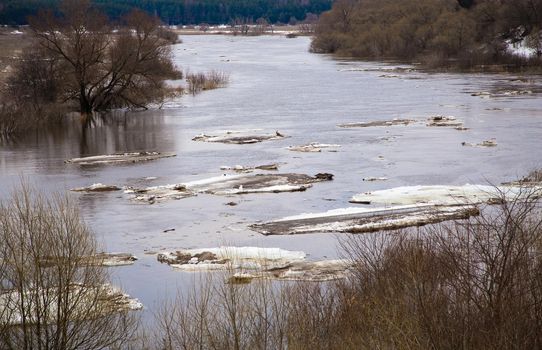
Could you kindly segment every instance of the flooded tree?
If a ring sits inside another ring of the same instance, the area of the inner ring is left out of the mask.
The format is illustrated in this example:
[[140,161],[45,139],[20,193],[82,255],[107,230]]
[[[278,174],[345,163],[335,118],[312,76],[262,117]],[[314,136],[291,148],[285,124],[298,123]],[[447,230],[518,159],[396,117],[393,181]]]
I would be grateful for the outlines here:
[[93,235],[81,220],[76,207],[65,196],[49,200],[23,187],[7,201],[0,204],[0,349],[96,349],[113,348],[128,341],[134,334],[136,322],[135,316],[128,310],[140,308],[140,304],[108,284],[107,273],[98,261],[89,264],[88,256],[96,256],[96,243]]
[[32,91],[37,84],[27,85],[29,79],[33,83],[41,74],[52,80],[54,95],[47,98],[58,104],[74,103],[77,110],[88,116],[94,112],[105,111],[113,108],[128,107],[142,108],[151,103],[163,100],[169,91],[164,83],[164,79],[175,79],[181,75],[175,68],[170,57],[169,41],[163,38],[162,31],[159,20],[136,9],[123,18],[120,27],[114,28],[105,16],[93,8],[88,0],[63,1],[60,8],[61,17],[50,11],[42,12],[29,20],[39,50],[28,51],[22,61],[32,59],[51,63],[43,67],[48,71],[41,71],[24,79],[20,79],[19,90],[25,87]]

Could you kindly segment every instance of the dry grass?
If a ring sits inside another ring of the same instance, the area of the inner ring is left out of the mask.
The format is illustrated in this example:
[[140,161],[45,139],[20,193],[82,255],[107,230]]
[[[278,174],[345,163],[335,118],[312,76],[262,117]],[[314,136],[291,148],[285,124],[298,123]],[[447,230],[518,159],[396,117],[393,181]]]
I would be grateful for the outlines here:
[[223,87],[227,85],[229,81],[229,77],[226,73],[213,70],[206,73],[194,73],[186,72],[186,79],[188,83],[188,91],[194,95],[202,91],[215,89]]

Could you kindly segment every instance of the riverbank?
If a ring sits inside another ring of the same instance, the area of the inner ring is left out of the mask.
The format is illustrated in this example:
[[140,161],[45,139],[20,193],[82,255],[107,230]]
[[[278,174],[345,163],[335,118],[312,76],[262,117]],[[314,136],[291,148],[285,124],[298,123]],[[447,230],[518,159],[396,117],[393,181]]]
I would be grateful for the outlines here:
[[314,29],[314,25],[310,24],[292,25],[270,25],[244,24],[246,25],[225,26],[227,25],[207,26],[198,25],[186,26],[171,26],[170,29],[179,35],[218,35],[249,36],[270,35],[294,37],[299,36],[312,36]]

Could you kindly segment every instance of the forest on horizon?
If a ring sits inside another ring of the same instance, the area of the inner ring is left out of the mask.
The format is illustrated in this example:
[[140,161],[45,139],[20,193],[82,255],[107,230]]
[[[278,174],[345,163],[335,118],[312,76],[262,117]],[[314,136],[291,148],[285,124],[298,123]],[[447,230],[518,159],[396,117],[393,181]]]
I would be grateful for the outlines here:
[[[304,20],[309,13],[319,14],[330,9],[332,4],[332,0],[114,0],[92,0],[93,4],[111,18],[116,19],[126,14],[134,8],[138,8],[150,14],[156,15],[166,24],[174,25],[199,24],[203,23],[214,24],[231,24],[237,21],[252,22],[262,17],[271,23],[293,23]],[[27,24],[27,16],[36,14],[40,9],[50,9],[57,10],[60,0],[0,0],[0,24],[17,25]]]

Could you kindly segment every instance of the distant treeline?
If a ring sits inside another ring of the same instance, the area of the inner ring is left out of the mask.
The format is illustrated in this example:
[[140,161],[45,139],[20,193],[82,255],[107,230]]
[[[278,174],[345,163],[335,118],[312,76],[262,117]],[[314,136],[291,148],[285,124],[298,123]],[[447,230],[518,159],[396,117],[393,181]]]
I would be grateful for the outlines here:
[[[331,8],[332,0],[93,0],[94,5],[114,20],[127,13],[135,7],[154,15],[159,16],[166,24],[198,24],[202,23],[215,24],[226,24],[241,21],[248,22],[263,18],[272,23],[288,23],[305,19],[307,13],[319,14]],[[27,24],[27,16],[36,14],[40,9],[57,9],[60,0],[0,0],[0,24]]]
[[[446,65],[455,65],[466,68],[491,64],[501,64],[505,66],[542,66],[542,0],[419,0],[415,1],[393,0],[336,0],[331,11],[322,14],[312,46],[312,51],[375,59],[395,59],[425,63],[430,66],[439,67]],[[528,49],[531,55],[513,54],[509,48],[515,44],[517,48]]]

